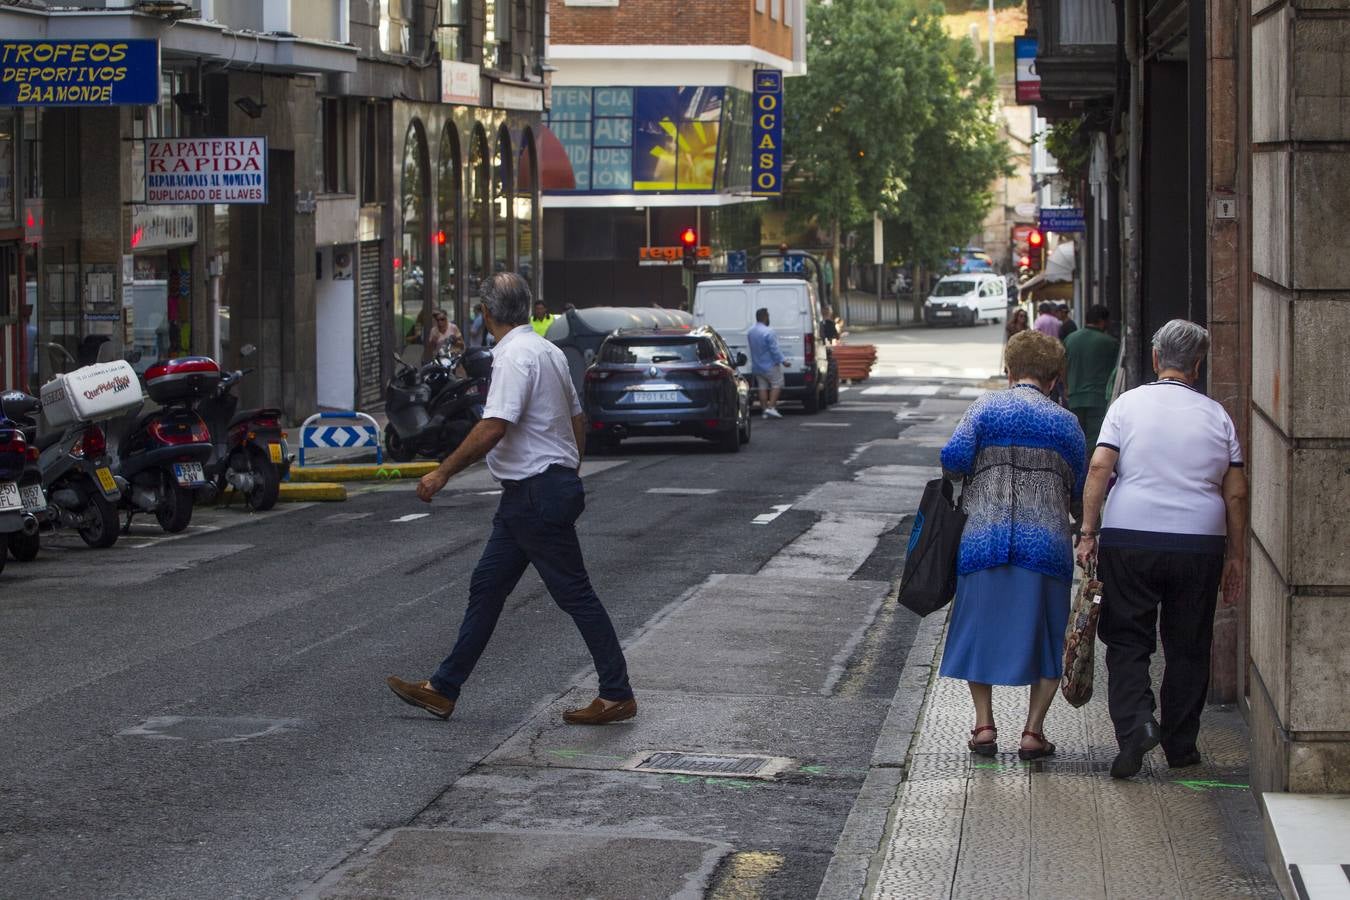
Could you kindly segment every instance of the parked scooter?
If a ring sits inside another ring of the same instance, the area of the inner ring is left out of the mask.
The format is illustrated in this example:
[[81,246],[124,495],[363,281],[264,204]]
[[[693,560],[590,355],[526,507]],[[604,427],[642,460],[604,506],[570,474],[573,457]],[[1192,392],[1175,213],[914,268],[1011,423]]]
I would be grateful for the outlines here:
[[21,492],[21,481],[29,464],[29,447],[21,426],[7,419],[0,419],[0,569],[2,571],[10,539],[15,535],[37,535],[38,523],[34,514],[26,509],[25,498]]
[[119,507],[125,514],[123,532],[129,531],[134,515],[139,512],[153,513],[161,528],[170,533],[182,532],[191,524],[195,491],[208,485],[204,468],[214,449],[208,429],[191,405],[214,391],[220,380],[219,366],[207,357],[184,357],[162,361],[144,371],[145,392],[162,407],[149,413],[137,410],[119,420],[113,428],[113,473],[122,492]]
[[[0,552],[7,550],[9,556],[23,562],[32,561],[40,550],[40,530],[53,528],[56,515],[54,508],[49,505],[43,486],[37,441],[36,413],[40,406],[38,399],[19,391],[11,391],[0,395],[0,447],[6,447],[12,452],[16,442],[15,437],[8,434],[8,428],[15,428],[25,445],[22,471],[16,483],[22,510],[18,529],[9,528],[0,522],[0,533],[6,533],[6,540],[0,544]],[[7,485],[0,482],[0,505],[12,510],[13,496]],[[8,518],[0,513],[0,519]]]
[[[406,463],[419,455],[437,459],[443,458],[455,450],[481,418],[492,366],[492,351],[486,348],[476,347],[468,350],[460,357],[439,355],[418,369],[408,365],[395,355],[396,373],[385,388],[385,412],[389,420],[385,430],[385,447],[392,460]],[[458,373],[461,365],[465,374],[462,378]]]
[[[285,434],[280,425],[282,411],[274,408],[237,409],[239,400],[234,388],[244,376],[254,371],[251,367],[224,374],[213,391],[196,402],[195,409],[205,423],[213,441],[213,452],[204,469],[208,485],[205,491],[208,499],[224,492],[228,486],[240,493],[249,507],[260,512],[271,509],[277,501],[281,482],[287,477],[291,463]],[[240,350],[242,356],[250,356],[256,348],[247,343]]]

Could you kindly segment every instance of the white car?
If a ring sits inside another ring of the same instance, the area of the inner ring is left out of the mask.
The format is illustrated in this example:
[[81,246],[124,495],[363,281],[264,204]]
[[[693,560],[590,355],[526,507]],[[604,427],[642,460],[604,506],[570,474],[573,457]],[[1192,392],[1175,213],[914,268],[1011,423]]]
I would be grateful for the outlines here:
[[1009,301],[1007,284],[1003,276],[993,273],[963,273],[944,277],[937,282],[924,304],[924,320],[930,326],[943,323],[973,325],[982,320],[1003,322],[1006,317]]

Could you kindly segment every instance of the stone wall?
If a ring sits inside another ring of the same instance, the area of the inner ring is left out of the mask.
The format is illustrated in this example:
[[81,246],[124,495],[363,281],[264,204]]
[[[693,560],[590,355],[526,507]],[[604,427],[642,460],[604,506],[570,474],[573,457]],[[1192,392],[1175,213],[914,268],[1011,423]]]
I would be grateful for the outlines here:
[[1251,707],[1254,790],[1350,792],[1350,624],[1350,366],[1350,269],[1344,265],[1350,242],[1344,223],[1350,214],[1350,109],[1350,19],[1350,8],[1305,10],[1304,4],[1255,0],[1250,21],[1252,289],[1250,440],[1252,519],[1249,566],[1251,614]]

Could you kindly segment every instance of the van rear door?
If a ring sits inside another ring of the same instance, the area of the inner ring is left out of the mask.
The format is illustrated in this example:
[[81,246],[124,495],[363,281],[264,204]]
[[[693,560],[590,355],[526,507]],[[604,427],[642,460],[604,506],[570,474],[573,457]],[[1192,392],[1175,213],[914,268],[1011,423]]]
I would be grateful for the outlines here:
[[706,325],[712,327],[724,340],[733,353],[742,352],[749,356],[746,333],[755,320],[751,292],[758,285],[747,285],[732,283],[711,283],[698,285],[693,312],[695,326]]
[[[759,285],[754,297],[754,308],[767,308],[770,318],[770,325],[778,336],[780,349],[792,369],[799,369],[805,366],[804,336],[810,329],[810,319],[804,284],[776,284],[769,282]],[[750,310],[753,322],[754,310]]]

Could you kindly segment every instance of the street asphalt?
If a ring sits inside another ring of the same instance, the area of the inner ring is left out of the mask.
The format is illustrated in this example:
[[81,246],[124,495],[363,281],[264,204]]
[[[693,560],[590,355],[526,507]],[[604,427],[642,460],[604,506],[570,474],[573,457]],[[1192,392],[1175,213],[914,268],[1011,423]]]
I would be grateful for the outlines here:
[[[412,482],[355,486],[347,503],[285,506],[267,514],[200,509],[193,530],[173,539],[142,522],[109,551],[91,551],[69,536],[49,540],[35,563],[9,562],[0,583],[0,875],[2,897],[569,896],[814,897],[862,782],[917,621],[887,599],[901,559],[900,523],[938,452],[930,439],[907,444],[908,411],[946,399],[953,415],[976,393],[978,371],[996,369],[1000,326],[958,332],[859,335],[882,346],[881,376],[844,392],[841,405],[812,418],[793,410],[781,422],[755,419],[752,444],[734,456],[697,441],[636,441],[584,465],[588,507],[578,526],[592,579],[627,647],[641,712],[634,722],[595,730],[563,726],[558,711],[594,696],[589,658],[575,629],[530,571],[517,589],[450,722],[442,722],[398,702],[384,686],[385,675],[425,678],[451,646],[497,498],[485,472],[465,473],[428,507],[412,497]],[[653,750],[782,756],[782,772],[772,780],[636,772],[623,768]],[[944,360],[935,378],[905,370],[911,353]]]

